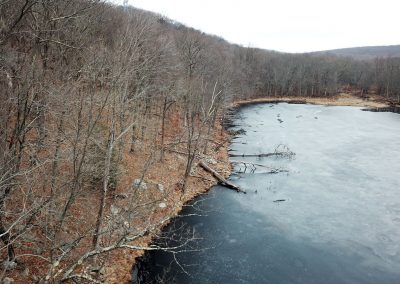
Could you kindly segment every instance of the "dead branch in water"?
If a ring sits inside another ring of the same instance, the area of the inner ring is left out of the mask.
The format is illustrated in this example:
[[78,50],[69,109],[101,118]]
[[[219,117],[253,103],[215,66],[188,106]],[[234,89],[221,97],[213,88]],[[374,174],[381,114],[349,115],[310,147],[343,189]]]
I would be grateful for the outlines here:
[[250,172],[253,173],[254,173],[257,167],[260,167],[268,169],[268,172],[263,172],[266,174],[274,174],[283,172],[287,172],[289,171],[284,169],[278,168],[271,168],[271,167],[260,164],[243,161],[232,160],[231,163],[241,165],[241,163],[244,167],[244,171],[243,172],[244,174],[247,170],[247,168],[250,168]]
[[270,167],[260,164],[244,161],[234,160],[229,161],[234,164],[242,164],[247,166],[247,165],[252,166],[256,167],[255,166],[267,168],[271,168]]
[[295,153],[290,150],[287,146],[281,144],[276,147],[274,152],[269,153],[251,154],[231,154],[230,157],[270,157],[272,156],[289,158],[290,159],[294,157],[295,155]]

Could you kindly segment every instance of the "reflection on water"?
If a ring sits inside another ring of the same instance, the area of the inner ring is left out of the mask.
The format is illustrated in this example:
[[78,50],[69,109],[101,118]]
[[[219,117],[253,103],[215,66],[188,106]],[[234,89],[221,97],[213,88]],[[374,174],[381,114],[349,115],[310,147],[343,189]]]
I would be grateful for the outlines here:
[[[208,194],[208,198],[199,206],[204,215],[178,218],[174,226],[192,228],[200,239],[193,248],[201,250],[177,254],[178,266],[169,253],[158,252],[150,254],[145,265],[152,280],[162,276],[169,282],[184,283],[400,283],[400,163],[398,159],[400,147],[400,114],[365,112],[358,108],[348,107],[329,107],[309,105],[291,105],[282,103],[274,105],[253,105],[241,109],[237,129],[247,130],[231,146],[235,154],[255,154],[273,152],[277,145],[284,144],[296,153],[295,159],[267,158],[231,158],[288,170],[288,173],[266,174],[265,169],[260,167],[253,173],[242,173],[231,176],[233,181],[249,192],[246,196],[217,186]],[[184,213],[198,212],[190,206]]]

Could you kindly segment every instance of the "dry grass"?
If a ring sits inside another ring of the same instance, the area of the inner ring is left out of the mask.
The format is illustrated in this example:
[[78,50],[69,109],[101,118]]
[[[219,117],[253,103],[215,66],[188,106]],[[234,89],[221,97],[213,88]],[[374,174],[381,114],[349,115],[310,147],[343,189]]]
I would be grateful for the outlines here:
[[324,105],[333,106],[348,106],[369,107],[373,108],[389,106],[387,102],[380,97],[373,95],[366,98],[362,98],[353,94],[346,93],[342,93],[338,95],[333,97],[269,97],[259,98],[247,100],[238,101],[233,104],[236,106],[258,103],[262,103],[275,102],[279,101],[282,102],[302,102],[312,104]]

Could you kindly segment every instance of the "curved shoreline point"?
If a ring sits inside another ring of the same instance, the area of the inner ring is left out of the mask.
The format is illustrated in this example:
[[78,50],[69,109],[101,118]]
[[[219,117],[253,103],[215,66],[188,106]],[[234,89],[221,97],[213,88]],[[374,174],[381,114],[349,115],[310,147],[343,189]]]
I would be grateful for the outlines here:
[[372,96],[368,98],[362,98],[358,96],[350,94],[342,93],[332,97],[288,97],[285,96],[281,97],[262,97],[246,100],[239,100],[232,103],[232,107],[235,108],[247,105],[263,103],[279,103],[302,104],[310,104],[332,106],[352,106],[357,107],[376,108],[387,107],[392,103],[381,96]]
[[[227,246],[201,255],[190,254],[179,263],[190,266],[199,263],[211,263],[215,260],[222,265],[224,259],[234,260],[241,252],[229,253],[231,246],[238,240],[229,241],[241,232],[239,224],[248,224],[253,232],[242,238],[242,253],[251,250],[259,257],[255,262],[243,265],[243,272],[254,270],[247,278],[243,275],[243,280],[266,279],[271,275],[261,273],[257,277],[257,263],[265,261],[275,267],[292,270],[293,266],[287,258],[276,260],[267,258],[277,252],[280,253],[282,247],[289,250],[283,255],[289,255],[292,259],[301,258],[302,262],[295,274],[311,267],[316,268],[311,274],[305,273],[304,278],[320,275],[322,280],[329,273],[333,283],[342,278],[341,273],[350,279],[362,279],[368,271],[383,271],[386,264],[390,272],[391,253],[385,254],[392,244],[389,240],[382,248],[379,234],[372,238],[369,234],[361,236],[349,245],[348,240],[354,240],[354,225],[359,231],[369,232],[369,224],[363,224],[362,220],[369,217],[369,212],[363,211],[363,205],[369,203],[375,209],[375,197],[380,196],[379,187],[380,180],[373,178],[377,174],[388,179],[392,176],[386,166],[379,167],[380,154],[368,156],[375,147],[379,148],[380,142],[391,142],[397,126],[397,114],[379,115],[363,112],[361,107],[330,107],[306,105],[268,104],[232,109],[238,111],[235,123],[240,124],[233,129],[257,126],[258,133],[250,134],[245,138],[249,146],[235,147],[240,152],[252,153],[268,151],[273,144],[289,142],[302,156],[289,167],[295,174],[285,178],[283,185],[281,178],[273,179],[271,184],[268,177],[262,179],[261,175],[247,179],[243,174],[242,186],[250,186],[249,192],[253,197],[247,198],[228,192],[229,198],[218,189],[215,198],[205,204],[206,208],[226,208],[217,213],[219,222],[210,213],[208,221],[199,219],[185,220],[185,224],[196,226],[200,221],[203,225],[198,228],[198,233],[206,237],[199,249],[212,246],[218,241],[226,238]],[[224,279],[229,283],[230,270],[193,270],[187,269],[188,273],[199,279]],[[323,216],[305,231],[303,225],[309,225],[309,219],[315,217],[315,212],[335,203],[339,204],[326,221]],[[287,136],[283,138],[279,135],[282,131],[275,120],[277,114],[283,117],[288,117]],[[162,264],[168,265],[170,259],[161,257],[156,253],[148,263],[154,266]],[[266,244],[250,245],[261,227],[266,228],[260,235]],[[314,123],[313,113],[326,112],[325,123]],[[350,203],[342,206],[341,198],[354,189],[354,194]],[[342,225],[339,239],[329,234],[338,222]],[[343,190],[321,189],[324,184],[335,184],[335,179]],[[365,270],[364,266],[356,261],[364,259],[371,260],[375,263]],[[390,216],[385,213],[380,217],[371,218],[371,224],[382,224],[381,219]],[[378,249],[379,255],[375,261],[375,255],[363,246],[366,242],[370,248]],[[348,213],[354,214],[354,219],[340,223]],[[359,183],[359,174],[366,178],[368,185]],[[287,208],[292,208],[290,217],[281,215]],[[293,234],[300,238],[307,238],[307,242],[298,242],[298,238],[292,239]],[[300,122],[294,117],[301,113],[305,120]],[[325,244],[332,242],[339,245],[333,249]],[[346,270],[347,265],[356,262],[355,268]],[[343,253],[349,250],[356,253],[343,257]],[[175,267],[171,275],[179,274],[179,268]],[[339,126],[334,128],[321,135],[331,125]],[[285,230],[281,230],[281,224],[276,223],[280,217]],[[324,274],[325,268],[331,266],[335,268]],[[150,266],[151,275],[159,275],[159,271],[153,271]],[[353,145],[360,146],[360,151],[354,151]],[[322,228],[324,235],[314,234]],[[349,166],[345,174],[337,169],[343,169]],[[376,264],[384,257],[383,266]],[[257,250],[261,246],[266,248],[265,252]],[[356,163],[348,163],[349,156]],[[310,205],[310,198],[318,201]],[[228,261],[229,265],[238,266],[234,262]],[[392,182],[387,182],[388,188],[392,188]],[[260,225],[264,215],[265,226]],[[388,127],[378,127],[386,122]],[[363,194],[364,191],[378,196]],[[396,153],[395,145],[390,149]],[[391,153],[385,158],[394,157]],[[270,189],[283,187],[276,191]],[[378,131],[371,132],[371,127]],[[214,225],[218,226],[217,234]],[[267,246],[274,243],[271,249]],[[192,263],[193,256],[197,260]],[[184,212],[188,215],[194,212]],[[308,154],[319,153],[315,156]],[[368,137],[377,139],[363,139]],[[313,242],[314,237],[318,245]]]
[[[369,99],[363,99],[354,95],[345,94],[341,94],[332,98],[316,97],[264,97],[245,100],[239,100],[234,102],[228,107],[232,112],[236,112],[239,108],[247,105],[267,103],[280,103],[303,104],[311,104],[331,106],[350,106],[372,108],[377,108],[390,106],[388,102],[384,102],[382,98],[376,96],[373,100]],[[228,146],[231,142],[233,136],[229,134],[228,129],[224,125],[225,121],[218,120],[219,122],[217,129],[222,127],[223,137],[214,138],[221,144],[220,151],[223,152],[223,159],[217,159],[217,166],[224,169],[226,178],[231,174],[232,168],[232,163],[229,157]],[[210,187],[202,186],[196,187],[196,190],[191,192],[190,196],[186,196],[184,201],[179,208],[171,218],[178,216],[185,204],[191,201],[198,196],[207,192],[219,182],[216,180]],[[132,272],[135,268],[135,261],[130,268],[131,276],[132,278]],[[170,222],[167,222],[157,229],[161,230]],[[151,241],[150,237],[146,243],[150,245]],[[225,139],[227,141],[218,141]],[[142,253],[139,257],[143,255]]]

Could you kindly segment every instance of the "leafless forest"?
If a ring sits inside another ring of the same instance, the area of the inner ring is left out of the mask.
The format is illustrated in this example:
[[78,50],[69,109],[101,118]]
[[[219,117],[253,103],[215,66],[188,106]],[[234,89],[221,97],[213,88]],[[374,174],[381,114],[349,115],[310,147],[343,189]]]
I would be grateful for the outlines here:
[[180,24],[158,15],[126,7],[119,7],[96,0],[0,0],[0,194],[1,278],[8,276],[25,278],[29,281],[56,283],[74,281],[101,282],[100,275],[84,269],[119,249],[137,250],[157,248],[140,246],[134,242],[159,227],[164,219],[155,220],[149,217],[158,203],[147,203],[135,195],[121,213],[114,205],[118,196],[115,191],[124,175],[125,157],[143,154],[144,147],[151,149],[136,173],[140,178],[138,188],[148,168],[155,163],[163,164],[166,153],[172,150],[184,152],[184,168],[177,170],[181,180],[177,186],[184,192],[197,155],[209,151],[216,122],[221,119],[230,103],[235,100],[267,96],[335,96],[344,88],[355,90],[362,95],[377,94],[394,101],[400,101],[400,58],[378,58],[364,61],[325,55],[301,54],[287,54],[239,46]]

